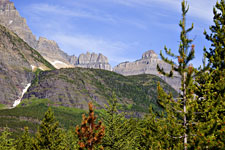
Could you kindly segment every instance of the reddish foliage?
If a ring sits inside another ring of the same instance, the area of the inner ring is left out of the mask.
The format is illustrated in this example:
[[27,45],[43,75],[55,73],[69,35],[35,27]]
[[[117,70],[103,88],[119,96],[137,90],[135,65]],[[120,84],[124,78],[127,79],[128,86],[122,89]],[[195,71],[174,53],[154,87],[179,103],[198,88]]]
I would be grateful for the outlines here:
[[[94,114],[93,104],[91,103],[89,103],[89,115],[87,118],[83,113],[81,127],[77,126],[76,128],[76,132],[79,138],[79,143],[80,149],[82,149],[86,148],[89,150],[93,150],[95,145],[100,144],[102,139],[103,138],[105,133],[105,129],[100,120],[96,125],[95,122],[96,118]],[[103,149],[102,147],[101,149]]]

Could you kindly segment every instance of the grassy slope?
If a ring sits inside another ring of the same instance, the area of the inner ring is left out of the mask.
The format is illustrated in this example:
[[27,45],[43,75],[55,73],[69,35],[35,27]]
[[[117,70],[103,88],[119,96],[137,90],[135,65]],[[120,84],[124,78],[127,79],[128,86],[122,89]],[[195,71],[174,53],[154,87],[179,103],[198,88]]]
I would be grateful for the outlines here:
[[[0,110],[0,128],[6,127],[6,126],[10,128],[14,132],[18,134],[19,136],[22,132],[22,130],[25,126],[29,127],[29,130],[34,133],[44,116],[44,115],[48,108],[50,106],[54,112],[56,119],[60,122],[60,126],[63,128],[75,127],[75,125],[80,124],[82,116],[82,114],[86,113],[86,111],[79,109],[75,108],[61,107],[54,107],[53,103],[46,99],[34,99],[27,102],[26,100],[17,107],[12,109],[8,109]],[[24,108],[22,105],[26,103],[27,104]]]

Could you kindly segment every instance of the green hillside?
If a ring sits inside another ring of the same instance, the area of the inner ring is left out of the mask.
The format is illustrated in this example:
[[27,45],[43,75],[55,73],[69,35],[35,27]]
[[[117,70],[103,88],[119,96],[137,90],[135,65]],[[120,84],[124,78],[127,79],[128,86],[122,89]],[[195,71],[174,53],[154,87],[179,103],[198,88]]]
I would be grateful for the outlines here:
[[121,105],[121,109],[130,111],[135,112],[148,112],[149,105],[151,105],[156,109],[160,109],[156,103],[157,95],[157,85],[158,81],[167,92],[172,92],[176,96],[177,94],[175,90],[173,89],[161,79],[159,77],[152,75],[143,75],[131,76],[127,77],[116,73],[104,70],[96,69],[73,68],[69,69],[62,69],[43,72],[39,72],[33,83],[26,94],[24,95],[24,99],[33,99],[31,98],[48,99],[53,101],[56,106],[62,106],[79,108],[87,110],[88,102],[91,101],[99,108],[103,108],[109,99],[114,91]]
[[109,102],[113,91],[116,95],[120,104],[120,111],[132,113],[136,116],[141,116],[148,111],[149,106],[152,105],[156,111],[162,109],[156,104],[157,94],[157,83],[159,82],[167,92],[171,92],[176,96],[177,94],[175,90],[158,77],[153,75],[143,75],[129,76],[127,77],[113,72],[96,69],[72,68],[74,69],[64,69],[41,72],[39,69],[36,73],[36,77],[32,82],[32,84],[28,91],[25,95],[20,105],[12,109],[4,109],[0,110],[0,128],[7,126],[19,135],[21,133],[24,126],[28,126],[33,133],[36,131],[38,125],[42,119],[49,106],[53,109],[57,120],[59,120],[61,127],[64,128],[74,127],[81,122],[81,115],[86,112],[89,100],[93,102],[97,109],[97,113]]

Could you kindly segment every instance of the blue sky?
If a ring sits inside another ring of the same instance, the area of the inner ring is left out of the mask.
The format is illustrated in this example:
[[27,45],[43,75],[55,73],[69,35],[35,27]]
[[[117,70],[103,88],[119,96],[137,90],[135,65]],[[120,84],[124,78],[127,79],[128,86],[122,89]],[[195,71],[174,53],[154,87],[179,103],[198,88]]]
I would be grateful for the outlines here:
[[[125,61],[133,61],[141,58],[142,53],[151,49],[158,53],[163,49],[165,45],[169,48],[171,48],[173,52],[177,53],[179,42],[180,29],[178,25],[179,21],[181,18],[181,8],[180,4],[181,0],[21,0],[11,0],[14,2],[17,9],[22,17],[26,18],[28,26],[37,37],[41,36],[46,37],[51,40],[55,40],[59,45],[62,50],[71,55],[74,54],[77,56],[82,53],[86,53],[86,51],[101,53],[108,57],[110,64],[113,66]],[[187,24],[190,25],[193,21],[194,25],[194,29],[189,35],[189,37],[194,39],[193,45],[194,43],[196,46],[196,57],[193,62],[194,66],[199,66],[202,62],[203,46],[209,47],[210,43],[205,40],[203,33],[204,29],[208,30],[209,26],[213,24],[212,20],[213,16],[212,10],[217,0],[189,0],[188,3],[190,7],[187,20]]]

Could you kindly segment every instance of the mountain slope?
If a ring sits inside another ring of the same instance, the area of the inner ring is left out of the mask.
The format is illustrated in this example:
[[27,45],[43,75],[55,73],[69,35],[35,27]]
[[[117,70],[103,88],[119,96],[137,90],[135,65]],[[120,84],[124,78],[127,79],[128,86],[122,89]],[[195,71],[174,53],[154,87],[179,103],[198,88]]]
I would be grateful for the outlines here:
[[12,106],[12,105],[16,99],[20,98],[24,88],[26,87],[28,83],[30,83],[34,76],[32,72],[35,68],[40,68],[43,70],[47,70],[54,69],[54,67],[41,56],[37,51],[32,48],[14,33],[10,31],[6,28],[5,27],[0,25],[0,86],[0,103],[8,106]]
[[156,109],[160,109],[156,103],[157,95],[157,82],[160,82],[162,86],[169,92],[170,91],[176,95],[176,91],[173,89],[161,79],[159,77],[152,75],[141,75],[126,77],[122,75],[112,72],[104,70],[95,69],[75,68],[71,68],[69,69],[62,69],[50,71],[40,72],[36,79],[32,84],[28,91],[24,96],[23,99],[31,99],[35,97],[41,99],[45,98],[49,99],[54,102],[56,106],[61,106],[74,107],[83,109],[87,109],[89,101],[93,101],[98,108],[102,108],[107,102],[110,98],[114,91],[121,104],[122,109],[131,111],[142,112],[147,112],[149,105],[153,105]]

